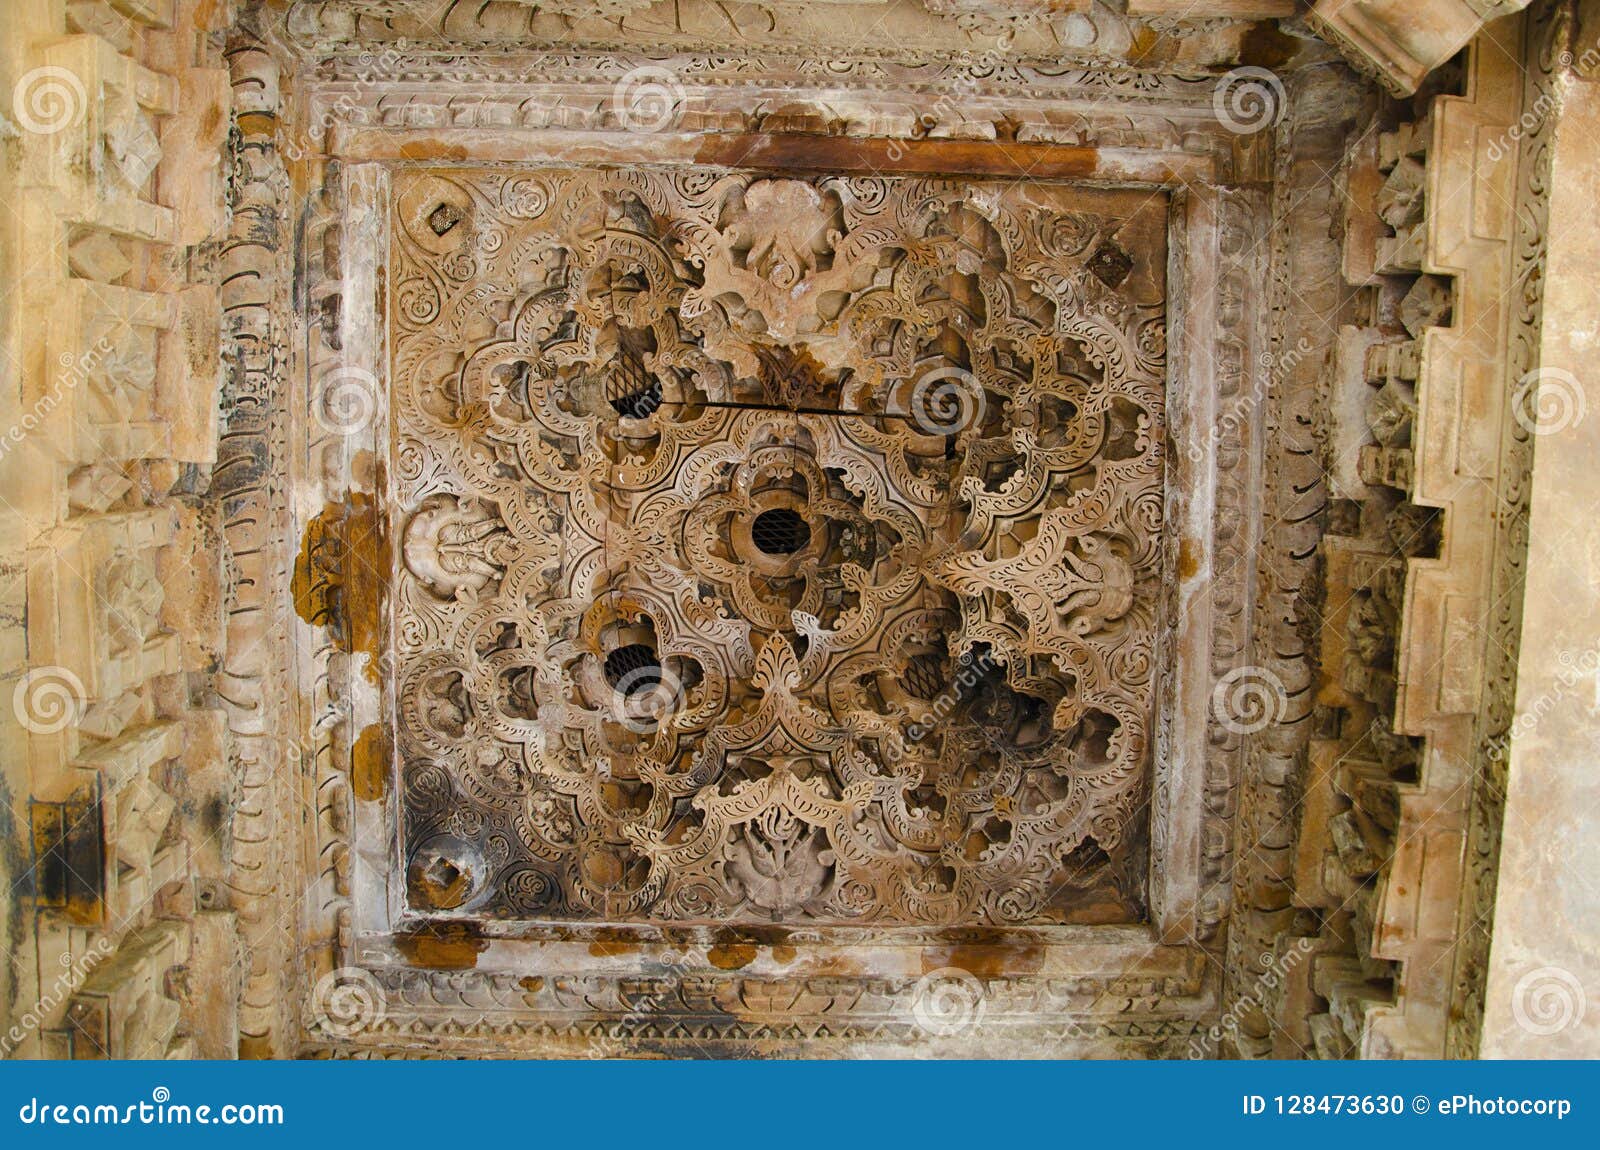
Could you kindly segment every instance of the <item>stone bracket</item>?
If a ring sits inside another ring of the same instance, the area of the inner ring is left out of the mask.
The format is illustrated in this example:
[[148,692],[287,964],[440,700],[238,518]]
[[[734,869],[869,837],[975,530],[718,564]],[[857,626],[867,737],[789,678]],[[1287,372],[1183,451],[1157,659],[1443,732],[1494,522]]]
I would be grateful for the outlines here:
[[1427,75],[1461,50],[1488,21],[1523,10],[1531,0],[1320,0],[1307,18],[1313,30],[1341,50],[1357,70],[1374,78],[1399,98],[1413,94]]

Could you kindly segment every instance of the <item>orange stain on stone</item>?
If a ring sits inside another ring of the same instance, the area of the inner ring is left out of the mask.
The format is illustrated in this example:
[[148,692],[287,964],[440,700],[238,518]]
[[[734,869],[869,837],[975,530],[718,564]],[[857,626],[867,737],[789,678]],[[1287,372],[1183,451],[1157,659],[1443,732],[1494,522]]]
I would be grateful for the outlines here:
[[709,950],[707,956],[712,965],[724,970],[737,970],[753,962],[757,954],[757,947],[747,944],[726,944],[715,946]]
[[1199,563],[1194,542],[1186,539],[1180,543],[1177,566],[1177,574],[1180,581],[1192,578],[1199,569]]
[[365,673],[371,682],[380,683],[381,624],[388,556],[381,515],[374,497],[364,492],[351,492],[343,502],[331,502],[307,524],[290,585],[298,616],[312,625],[326,627],[337,648],[350,654],[365,653],[368,657]]
[[397,947],[411,965],[427,969],[446,970],[474,969],[478,956],[488,948],[488,941],[480,937],[469,927],[463,924],[440,924],[395,937]]
[[384,797],[387,782],[389,741],[383,724],[373,723],[363,729],[352,748],[351,765],[351,785],[357,799],[363,801],[380,801]]
[[924,954],[924,967],[928,970],[949,967],[959,968],[979,977],[997,977],[1038,971],[1043,966],[1044,950],[1039,946],[965,944],[944,948],[929,948]]
[[600,939],[590,943],[588,949],[591,956],[599,958],[615,957],[635,952],[641,949],[637,943],[606,939]]

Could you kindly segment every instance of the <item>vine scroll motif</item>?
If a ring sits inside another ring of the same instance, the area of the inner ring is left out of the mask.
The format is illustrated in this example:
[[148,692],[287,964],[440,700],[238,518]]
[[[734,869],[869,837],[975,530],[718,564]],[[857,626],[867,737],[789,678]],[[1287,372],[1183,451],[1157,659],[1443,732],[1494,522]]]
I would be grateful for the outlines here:
[[546,921],[983,924],[1140,920],[1162,524],[1165,204],[1157,197],[1038,184],[721,174],[702,170],[455,172],[401,172],[395,179],[390,505],[397,734],[411,907],[424,913]]

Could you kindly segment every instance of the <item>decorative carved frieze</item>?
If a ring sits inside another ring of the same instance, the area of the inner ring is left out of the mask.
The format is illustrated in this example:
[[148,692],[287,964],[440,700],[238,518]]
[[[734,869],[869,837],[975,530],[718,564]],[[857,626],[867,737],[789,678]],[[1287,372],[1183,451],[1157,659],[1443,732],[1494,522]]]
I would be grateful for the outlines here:
[[220,248],[222,317],[228,368],[217,457],[211,491],[219,512],[222,551],[229,570],[226,652],[217,673],[217,694],[224,710],[236,798],[232,814],[233,864],[228,881],[244,958],[238,1004],[238,1052],[241,1057],[284,1056],[293,1050],[288,1020],[293,973],[287,969],[293,944],[282,928],[293,889],[290,828],[298,822],[298,777],[307,756],[285,722],[292,693],[290,660],[280,645],[290,620],[290,557],[283,543],[290,529],[288,477],[292,455],[282,418],[292,393],[289,318],[290,247],[289,242],[290,189],[278,147],[279,65],[248,23],[230,32],[229,57],[234,97],[230,160],[230,229]]
[[[1411,433],[1415,462],[1412,502],[1438,511],[1444,528],[1437,558],[1418,556],[1408,562],[1397,670],[1395,730],[1423,739],[1414,786],[1402,789],[1393,854],[1375,911],[1375,955],[1401,963],[1396,1008],[1374,1017],[1364,1051],[1369,1054],[1438,1056],[1444,1054],[1453,1006],[1458,944],[1477,925],[1458,918],[1465,881],[1468,815],[1474,790],[1492,783],[1485,742],[1496,734],[1485,722],[1488,692],[1510,692],[1511,683],[1488,677],[1490,620],[1501,612],[1492,596],[1498,566],[1519,563],[1516,540],[1500,535],[1504,493],[1520,492],[1517,440],[1523,439],[1512,413],[1513,377],[1508,377],[1510,316],[1519,292],[1515,254],[1520,149],[1490,146],[1495,137],[1512,141],[1522,114],[1524,21],[1511,19],[1485,30],[1469,49],[1462,95],[1442,95],[1433,102],[1427,168],[1427,269],[1454,278],[1449,324],[1424,335],[1416,390],[1418,415]],[[1420,517],[1401,529],[1415,540]]]
[[1318,957],[1295,905],[1294,851],[1301,803],[1312,778],[1307,757],[1319,660],[1316,621],[1325,604],[1316,557],[1328,508],[1329,484],[1318,441],[1323,431],[1317,381],[1340,315],[1349,308],[1348,291],[1339,283],[1337,238],[1313,223],[1338,211],[1340,192],[1328,179],[1359,106],[1352,88],[1313,73],[1295,78],[1289,92],[1289,110],[1277,128],[1270,235],[1270,341],[1260,361],[1270,401],[1261,404],[1261,487],[1255,495],[1261,542],[1234,559],[1254,571],[1246,651],[1236,692],[1251,686],[1262,700],[1260,717],[1241,726],[1237,716],[1224,715],[1219,729],[1245,749],[1230,798],[1236,806],[1232,879],[1233,912],[1228,923],[1224,1016],[1236,1023],[1211,1049],[1239,1056],[1305,1056],[1305,1042],[1278,1022],[1278,1004],[1289,986],[1311,977]]
[[[367,0],[295,0],[282,18],[287,39],[313,56],[353,48],[360,51],[399,40],[431,49],[475,50],[554,44],[565,50],[606,53],[633,48],[657,52],[704,52],[746,60],[773,51],[801,52],[815,58],[817,75],[850,71],[855,61],[905,59],[915,66],[977,53],[1189,72],[1235,66],[1260,18],[1287,15],[1288,0],[1225,0],[1202,11],[1154,0],[1129,7],[1105,0],[791,0],[730,6],[706,0],[615,0],[533,4],[525,0],[402,0],[377,4]],[[1287,42],[1287,55],[1309,58],[1334,54],[1311,39]]]
[[[1535,443],[1541,420],[1529,380],[1540,380],[1542,341],[1553,327],[1544,321],[1552,179],[1555,92],[1568,74],[1583,75],[1586,65],[1580,46],[1592,43],[1593,6],[1582,6],[1577,21],[1559,0],[1545,0],[1529,10],[1523,41],[1521,115],[1518,119],[1515,222],[1511,245],[1511,281],[1520,287],[1513,300],[1501,378],[1513,418],[1502,424],[1493,533],[1493,555],[1482,700],[1475,736],[1473,780],[1466,825],[1466,845],[1445,1042],[1446,1057],[1493,1056],[1494,1035],[1485,1033],[1486,1002],[1496,998],[1488,986],[1510,766],[1509,748],[1518,724],[1518,674],[1529,551],[1528,536]],[[1572,682],[1581,684],[1582,657],[1572,660]],[[1556,651],[1556,662],[1565,668],[1567,651]],[[1501,942],[1500,952],[1514,951],[1514,943]],[[1521,914],[1539,913],[1521,906]]]
[[[1345,161],[1345,276],[1362,290],[1362,323],[1344,329],[1324,377],[1328,467],[1336,497],[1322,551],[1325,612],[1321,628],[1323,665],[1295,877],[1295,904],[1317,908],[1321,934],[1310,978],[1284,1001],[1286,1020],[1317,1006],[1299,1039],[1321,1056],[1437,1056],[1473,1051],[1481,1001],[1511,693],[1527,494],[1528,428],[1512,409],[1537,327],[1545,188],[1539,178],[1543,114],[1524,139],[1557,50],[1548,44],[1524,50],[1522,21],[1504,21],[1470,46],[1460,92],[1429,90],[1407,105],[1391,105],[1356,135]],[[1559,42],[1564,21],[1543,12],[1545,34]],[[1527,86],[1515,80],[1526,59]]]

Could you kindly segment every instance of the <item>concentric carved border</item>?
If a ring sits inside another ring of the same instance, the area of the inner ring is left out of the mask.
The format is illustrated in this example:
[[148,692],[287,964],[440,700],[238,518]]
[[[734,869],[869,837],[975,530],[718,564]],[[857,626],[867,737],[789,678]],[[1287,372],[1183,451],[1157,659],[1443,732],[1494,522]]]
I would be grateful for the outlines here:
[[[502,1048],[527,1053],[604,1049],[601,1038],[614,1033],[630,1050],[683,1049],[710,1041],[721,1052],[778,1053],[784,1042],[843,1054],[913,1039],[945,1053],[1180,1053],[1218,1016],[1218,962],[1205,938],[1219,939],[1230,895],[1231,791],[1243,744],[1215,732],[1209,685],[1249,657],[1238,636],[1247,625],[1242,607],[1219,612],[1205,673],[1182,691],[1182,705],[1161,733],[1188,766],[1157,781],[1154,814],[1162,857],[1150,928],[1063,928],[1059,931],[957,932],[874,944],[800,935],[596,931],[537,939],[392,933],[399,909],[392,795],[374,787],[369,768],[378,698],[366,687],[368,654],[354,647],[349,602],[341,604],[336,586],[320,615],[297,627],[301,688],[287,729],[306,732],[300,757],[306,809],[311,812],[299,902],[303,947],[311,960],[300,1017],[314,1049],[470,1049],[481,1032],[519,1036]],[[299,222],[298,309],[311,320],[299,340],[306,388],[284,414],[310,449],[294,465],[295,539],[338,507],[347,543],[363,491],[370,491],[380,444],[324,434],[310,412],[331,385],[365,371],[381,393],[383,360],[377,306],[383,270],[359,255],[380,250],[384,168],[371,157],[301,160],[290,168],[306,210]],[[1264,315],[1256,296],[1241,289],[1265,269],[1265,198],[1247,190],[1227,191],[1212,182],[1230,170],[1238,149],[1217,138],[1193,148],[1207,159],[1175,195],[1172,280],[1217,265],[1184,254],[1230,246],[1245,255],[1244,274],[1233,282],[1188,283],[1186,317],[1173,315],[1192,358],[1172,360],[1171,374],[1201,395],[1219,368],[1235,375],[1250,406],[1245,428],[1274,403],[1263,378]],[[1203,485],[1244,485],[1258,481],[1257,449],[1249,437],[1227,446],[1216,441],[1215,408],[1194,408],[1176,436],[1170,456],[1199,459],[1187,482]],[[992,1009],[982,1032],[932,1039],[913,1012],[927,975],[953,966],[977,978]],[[375,982],[387,1007],[382,1021],[352,1035],[331,1024],[320,995],[343,969],[358,966]],[[1215,591],[1211,569],[1190,569],[1197,542],[1209,547],[1211,496],[1179,510],[1207,539],[1177,539],[1169,560],[1210,612]],[[1147,163],[1143,182],[1155,192],[1173,188],[1171,157],[1159,130],[1154,137],[1129,128]],[[398,157],[434,132],[389,131],[384,144]],[[335,151],[350,141],[336,113],[324,140]],[[524,133],[524,140],[558,148],[568,141],[558,133]],[[1193,87],[1179,101],[1198,124],[1202,94]],[[463,128],[456,142],[493,147]],[[1247,591],[1228,591],[1223,602],[1245,603]],[[295,895],[281,887],[286,912],[294,910]],[[447,85],[448,75],[435,73],[427,85]]]

